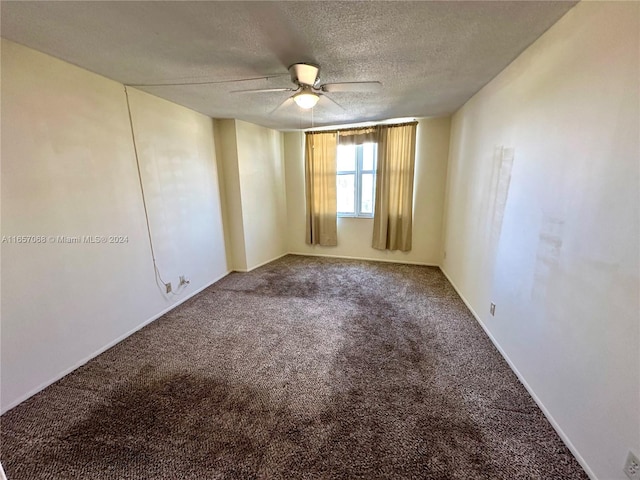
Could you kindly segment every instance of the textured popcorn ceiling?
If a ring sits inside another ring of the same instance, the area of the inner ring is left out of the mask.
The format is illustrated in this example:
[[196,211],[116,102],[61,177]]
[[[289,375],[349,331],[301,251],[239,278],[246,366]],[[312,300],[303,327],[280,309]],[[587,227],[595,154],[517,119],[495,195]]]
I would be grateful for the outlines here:
[[[287,67],[294,62],[312,62],[321,65],[321,82],[379,81],[384,85],[380,93],[334,93],[330,95],[344,110],[323,97],[313,112],[313,124],[318,126],[417,116],[434,116],[452,113],[515,58],[577,2],[496,2],[317,2],[24,2],[1,2],[1,33],[4,37],[62,59],[125,84],[147,84],[216,81],[222,83],[186,86],[139,87],[143,90],[216,118],[235,118],[278,129],[308,128],[312,121],[311,111],[302,111],[292,102],[272,113],[291,93],[285,92],[257,93],[229,93],[237,89],[291,87]],[[233,82],[227,81],[282,74],[280,77]]]

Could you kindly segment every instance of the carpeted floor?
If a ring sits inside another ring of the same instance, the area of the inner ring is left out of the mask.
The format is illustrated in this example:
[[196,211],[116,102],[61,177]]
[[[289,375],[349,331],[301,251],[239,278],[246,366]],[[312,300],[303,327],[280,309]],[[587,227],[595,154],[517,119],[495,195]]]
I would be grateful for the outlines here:
[[289,256],[247,274],[234,273],[1,417],[1,458],[9,480],[63,479],[465,479],[588,479],[438,268]]

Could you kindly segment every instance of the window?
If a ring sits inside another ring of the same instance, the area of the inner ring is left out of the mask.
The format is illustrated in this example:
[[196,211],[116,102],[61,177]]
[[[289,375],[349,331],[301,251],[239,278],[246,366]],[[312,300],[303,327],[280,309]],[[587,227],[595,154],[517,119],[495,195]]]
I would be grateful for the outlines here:
[[358,145],[339,145],[337,153],[337,211],[339,217],[373,217],[374,210],[377,146],[374,142]]

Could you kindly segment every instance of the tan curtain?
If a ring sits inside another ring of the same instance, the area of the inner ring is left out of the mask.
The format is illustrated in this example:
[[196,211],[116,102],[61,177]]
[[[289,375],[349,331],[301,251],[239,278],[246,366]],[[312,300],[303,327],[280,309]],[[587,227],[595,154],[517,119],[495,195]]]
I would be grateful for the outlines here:
[[306,132],[305,162],[306,212],[307,219],[306,224],[306,244],[316,244],[327,246],[337,246],[337,238],[336,171],[337,137],[336,132]]
[[378,138],[378,149],[373,238],[372,245],[375,249],[410,251],[412,244],[412,213],[416,131],[417,122],[394,126],[380,126]]
[[358,145],[366,143],[373,143],[377,142],[378,134],[378,127],[377,126],[339,130],[338,132],[338,143],[341,145]]

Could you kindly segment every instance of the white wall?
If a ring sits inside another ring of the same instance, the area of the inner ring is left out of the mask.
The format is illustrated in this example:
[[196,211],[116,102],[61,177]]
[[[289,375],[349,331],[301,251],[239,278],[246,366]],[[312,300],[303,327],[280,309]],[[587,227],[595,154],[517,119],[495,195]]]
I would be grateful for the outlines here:
[[[639,34],[640,3],[581,2],[453,116],[447,196],[444,270],[590,471],[600,479],[625,479],[622,469],[629,448],[640,454],[639,219]],[[495,318],[489,315],[489,302],[497,303]]]
[[240,188],[242,200],[242,212],[246,253],[247,269],[255,268],[287,253],[286,224],[286,202],[284,176],[284,161],[282,147],[282,133],[277,131],[242,121],[236,120],[236,132]]
[[286,224],[286,203],[284,177],[284,164],[281,132],[238,120],[225,119],[215,121],[217,135],[224,172],[227,214],[230,240],[228,244],[232,252],[232,269],[239,271],[248,271],[277,258],[287,253]]
[[223,218],[225,222],[225,226],[228,264],[230,269],[240,271],[247,271],[247,262],[240,181],[236,129],[235,120],[229,119],[214,120],[216,145],[218,156],[218,164],[223,172],[221,186],[224,191],[223,206],[224,204]]
[[2,142],[1,149],[2,235],[39,235],[48,236],[125,235],[129,241],[119,244],[60,244],[49,240],[44,244],[2,243],[1,404],[4,411],[72,369],[100,351],[227,272],[213,140],[212,119],[136,90],[129,91],[158,262],[165,280],[177,287],[178,275],[186,275],[192,282],[181,295],[167,296],[156,287],[124,93],[122,85],[30,49],[2,39]]
[[305,243],[306,216],[305,212],[304,175],[304,134],[300,132],[288,132],[284,134],[284,148],[286,172],[287,213],[288,223],[288,250],[293,253],[312,255],[326,255],[436,265],[440,263],[444,196],[449,140],[450,117],[420,119],[417,130],[415,175],[414,184],[414,213],[412,250],[408,252],[378,250],[371,247],[373,231],[373,219],[361,218],[338,218],[338,245],[334,247],[312,246]]

